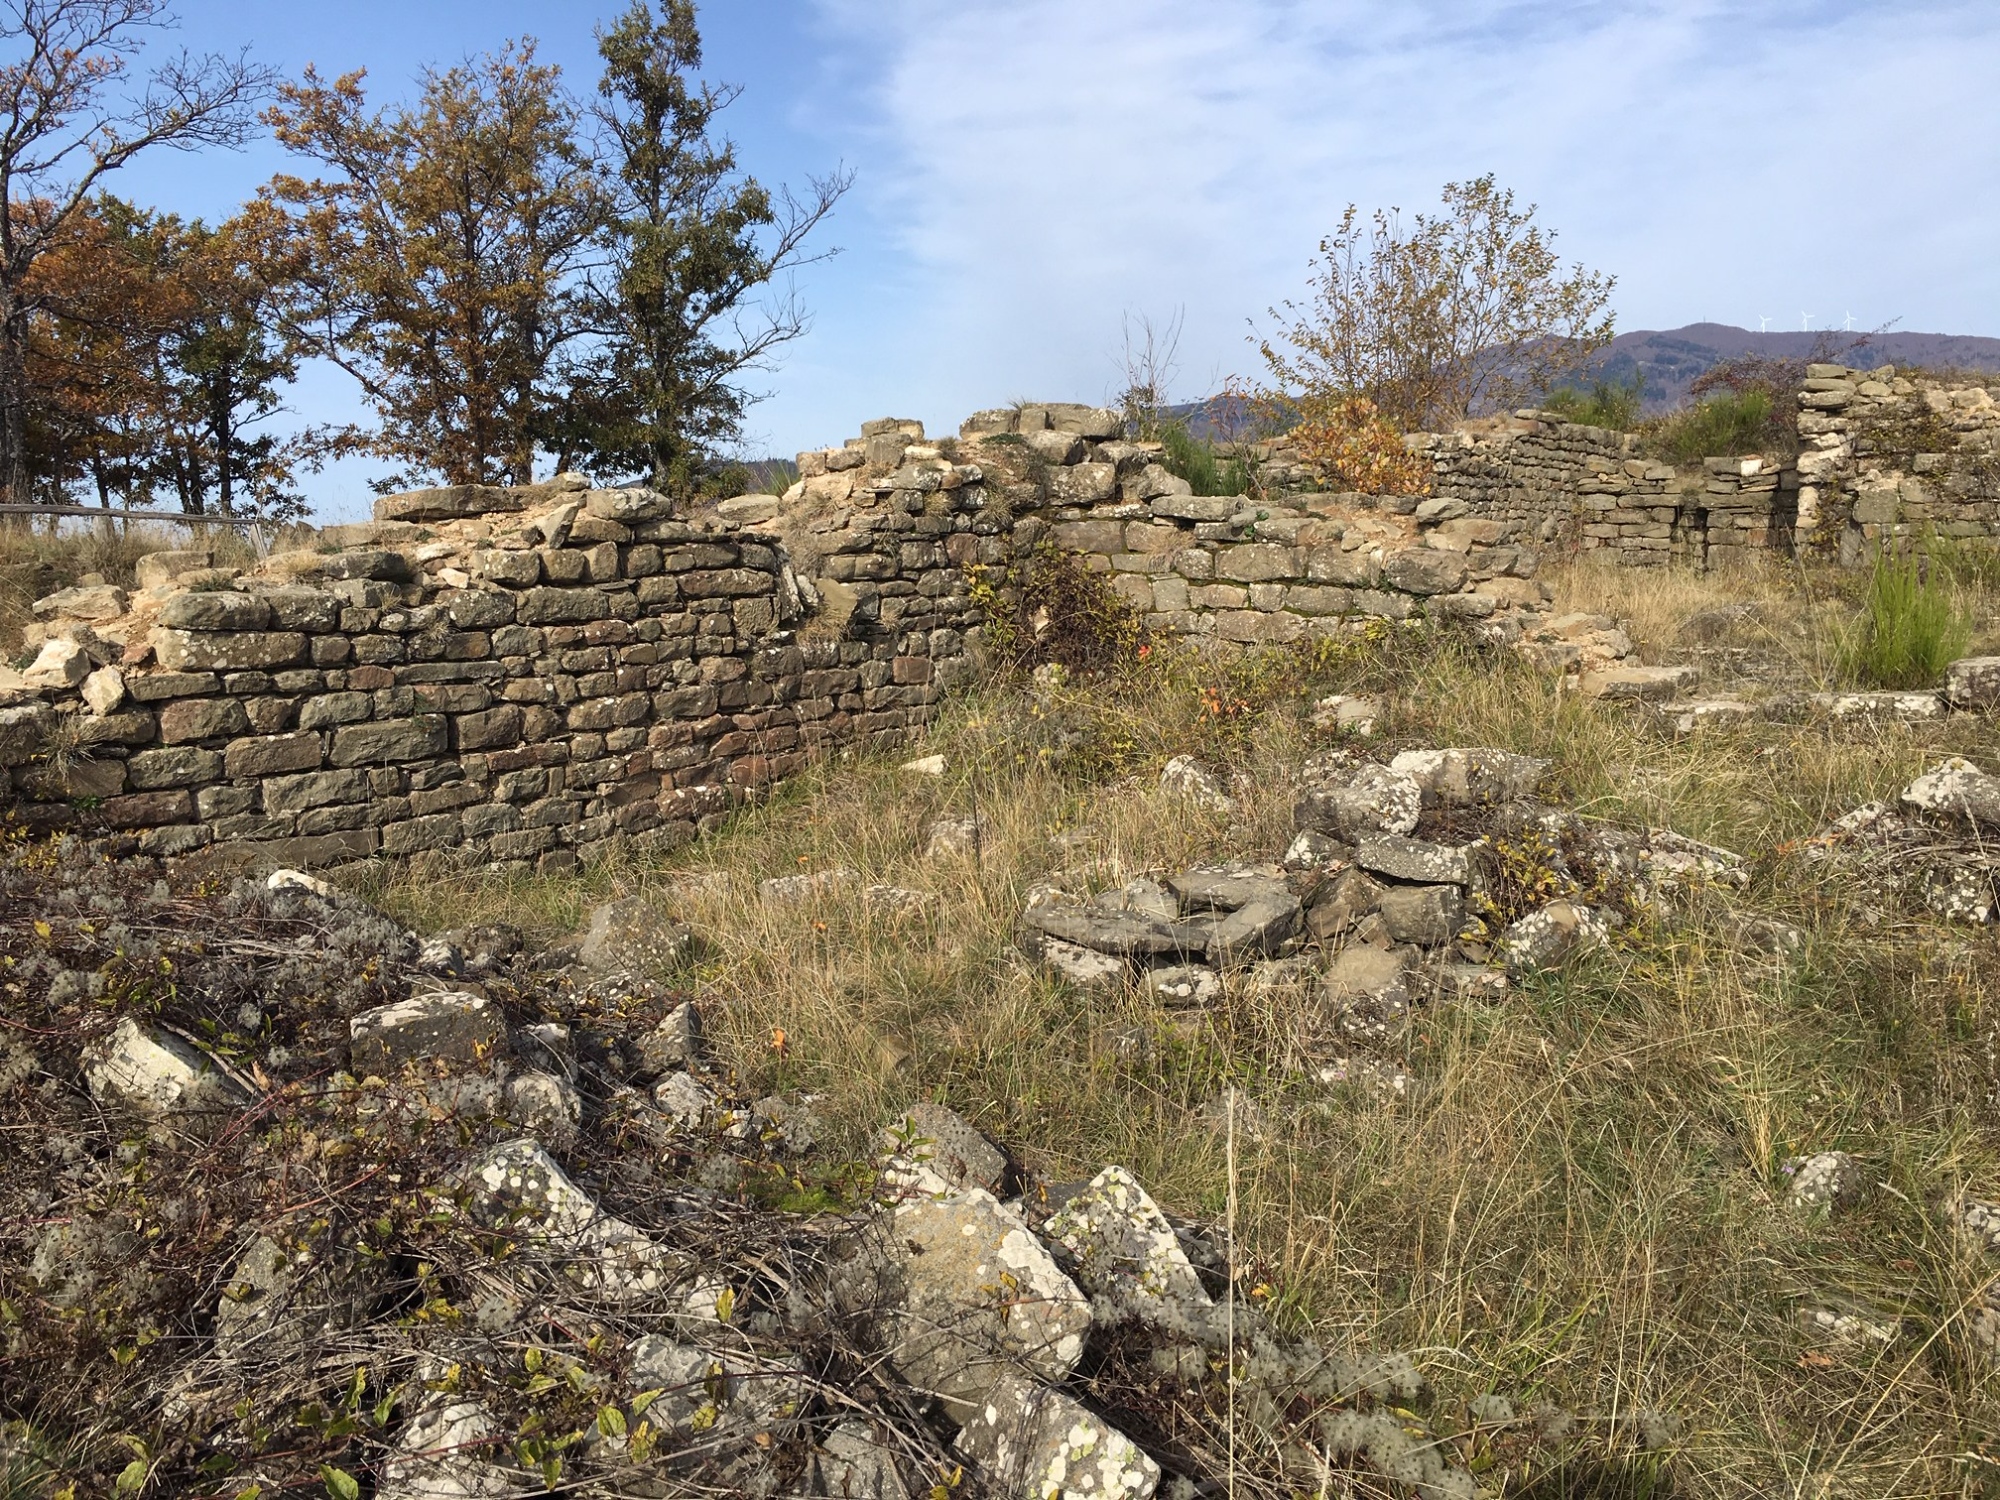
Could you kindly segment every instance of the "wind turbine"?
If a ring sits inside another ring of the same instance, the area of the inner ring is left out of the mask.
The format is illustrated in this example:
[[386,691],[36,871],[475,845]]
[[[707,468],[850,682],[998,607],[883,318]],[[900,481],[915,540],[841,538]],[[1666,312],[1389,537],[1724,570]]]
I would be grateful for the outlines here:
[[1810,331],[1810,323],[1812,315],[1809,313],[1802,312],[1802,331]]
[[1768,330],[1768,324],[1769,320],[1768,316],[1760,316],[1759,325],[1759,333],[1764,332]]
[[1853,315],[1849,311],[1846,315],[1843,327],[1843,331],[1851,331],[1853,323]]

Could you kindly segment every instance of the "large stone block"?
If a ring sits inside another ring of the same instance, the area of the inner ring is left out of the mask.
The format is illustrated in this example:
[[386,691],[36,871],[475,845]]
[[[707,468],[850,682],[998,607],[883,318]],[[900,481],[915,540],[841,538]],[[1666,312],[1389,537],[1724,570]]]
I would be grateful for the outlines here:
[[190,746],[178,746],[142,752],[131,757],[128,766],[131,784],[139,791],[151,791],[200,785],[220,779],[223,769],[223,758],[219,753]]
[[460,751],[483,750],[511,746],[520,742],[523,731],[523,717],[521,709],[511,704],[486,711],[463,714],[454,721],[457,747]]
[[1454,592],[1463,585],[1468,569],[1463,554],[1433,549],[1406,549],[1390,553],[1383,559],[1382,576],[1389,585],[1404,592],[1425,596]]
[[443,755],[449,746],[446,720],[440,715],[422,715],[410,718],[345,725],[335,730],[328,758],[331,765],[339,767],[418,760]]
[[1220,549],[1217,555],[1217,575],[1232,581],[1248,583],[1288,579],[1298,576],[1300,572],[1298,555],[1292,548],[1272,543],[1249,543]]
[[546,498],[546,493],[534,488],[507,488],[477,485],[459,485],[424,489],[382,497],[374,505],[375,520],[383,522],[428,522],[467,518],[496,513],[512,513],[526,509],[531,500]]
[[247,714],[241,702],[233,698],[201,698],[172,702],[160,709],[158,725],[159,738],[168,745],[247,734],[251,728]]
[[320,735],[310,732],[294,733],[236,740],[226,747],[224,754],[224,772],[231,780],[255,778],[278,774],[317,770],[322,763],[323,747]]
[[1102,503],[1116,496],[1118,486],[1116,466],[1112,464],[1084,462],[1051,470],[1048,479],[1049,497],[1054,504],[1089,505]]
[[308,638],[300,632],[252,632],[212,633],[156,627],[150,636],[159,664],[171,671],[211,671],[266,670],[294,665],[305,656]]
[[351,770],[336,770],[269,779],[263,783],[263,806],[266,813],[276,816],[322,807],[365,802],[371,794],[365,773]]
[[446,992],[416,996],[360,1013],[350,1020],[350,1055],[357,1074],[391,1075],[406,1063],[442,1062],[475,1067],[491,1055],[504,1033],[504,1020],[497,1006],[481,994]]
[[263,597],[234,591],[204,591],[178,594],[168,599],[161,608],[158,619],[161,626],[194,631],[263,631],[271,620],[271,607]]

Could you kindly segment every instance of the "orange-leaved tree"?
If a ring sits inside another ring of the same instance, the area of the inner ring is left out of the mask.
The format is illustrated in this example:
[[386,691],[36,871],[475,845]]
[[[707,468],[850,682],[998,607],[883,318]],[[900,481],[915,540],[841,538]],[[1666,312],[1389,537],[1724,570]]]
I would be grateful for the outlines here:
[[[377,434],[349,433],[346,442],[452,483],[527,482],[537,439],[565,381],[560,358],[584,330],[583,276],[605,223],[605,202],[556,68],[537,62],[531,40],[446,71],[426,73],[415,105],[371,110],[359,71],[328,82],[309,67],[300,82],[284,86],[266,117],[282,144],[324,169],[320,176],[279,175],[263,189],[252,216],[268,237],[284,327],[295,348],[330,360],[354,377],[381,420]],[[380,482],[390,488],[409,477],[400,473]]]
[[1607,306],[1614,279],[1577,265],[1565,270],[1554,251],[1554,234],[1534,224],[1535,206],[1522,207],[1488,175],[1444,187],[1441,213],[1412,215],[1407,227],[1398,210],[1378,211],[1365,220],[1351,203],[1313,262],[1312,298],[1269,310],[1285,325],[1277,336],[1254,340],[1273,380],[1269,394],[1296,407],[1302,419],[1324,428],[1336,447],[1379,445],[1378,419],[1401,433],[1441,425],[1533,398],[1584,363],[1612,337],[1613,321]]

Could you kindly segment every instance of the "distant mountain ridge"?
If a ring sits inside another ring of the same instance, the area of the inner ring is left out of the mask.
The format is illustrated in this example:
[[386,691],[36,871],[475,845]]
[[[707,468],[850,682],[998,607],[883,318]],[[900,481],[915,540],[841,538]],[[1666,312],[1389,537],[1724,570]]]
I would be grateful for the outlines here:
[[[1873,335],[1835,330],[1761,332],[1713,322],[1701,322],[1670,330],[1640,330],[1618,335],[1592,362],[1584,377],[1630,382],[1635,372],[1643,376],[1643,410],[1650,416],[1687,402],[1693,380],[1715,365],[1747,355],[1796,360],[1819,358],[1861,369],[1884,365],[2000,373],[2000,338],[1896,331]],[[1222,436],[1223,397],[1168,407],[1167,414],[1184,422],[1197,439]]]
[[1839,331],[1754,331],[1719,323],[1701,322],[1666,331],[1640,330],[1618,335],[1593,362],[1593,373],[1617,381],[1629,381],[1635,372],[1644,377],[1644,409],[1654,413],[1680,404],[1688,398],[1691,382],[1715,365],[1747,355],[1796,360],[1817,356],[1860,369],[1884,365],[2000,372],[2000,338],[1894,331],[1873,335]]

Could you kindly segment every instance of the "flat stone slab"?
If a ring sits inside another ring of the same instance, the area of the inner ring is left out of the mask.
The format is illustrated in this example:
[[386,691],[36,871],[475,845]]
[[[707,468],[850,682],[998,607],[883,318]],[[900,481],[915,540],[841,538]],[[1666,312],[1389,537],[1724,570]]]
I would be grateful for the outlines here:
[[1465,848],[1447,846],[1395,836],[1380,836],[1362,840],[1356,847],[1355,864],[1361,869],[1399,881],[1423,884],[1448,884],[1463,887],[1471,884],[1471,858]]
[[1825,693],[1811,695],[1810,703],[1837,719],[1886,718],[1907,722],[1920,722],[1944,718],[1950,707],[1943,695],[1931,691],[1914,692],[1878,691],[1874,692]]
[[1670,666],[1630,666],[1612,667],[1581,673],[1579,688],[1584,697],[1609,701],[1667,702],[1695,683],[1699,676],[1698,669],[1689,665]]
[[350,1021],[350,1057],[357,1074],[388,1076],[407,1063],[438,1060],[462,1066],[478,1065],[491,1055],[503,1035],[504,1023],[497,1007],[485,997],[467,992],[436,992],[412,997],[357,1014]]
[[109,1036],[86,1050],[84,1076],[92,1096],[102,1102],[117,1103],[155,1116],[233,1108],[248,1101],[245,1091],[217,1067],[215,1060],[181,1037],[126,1016]]

